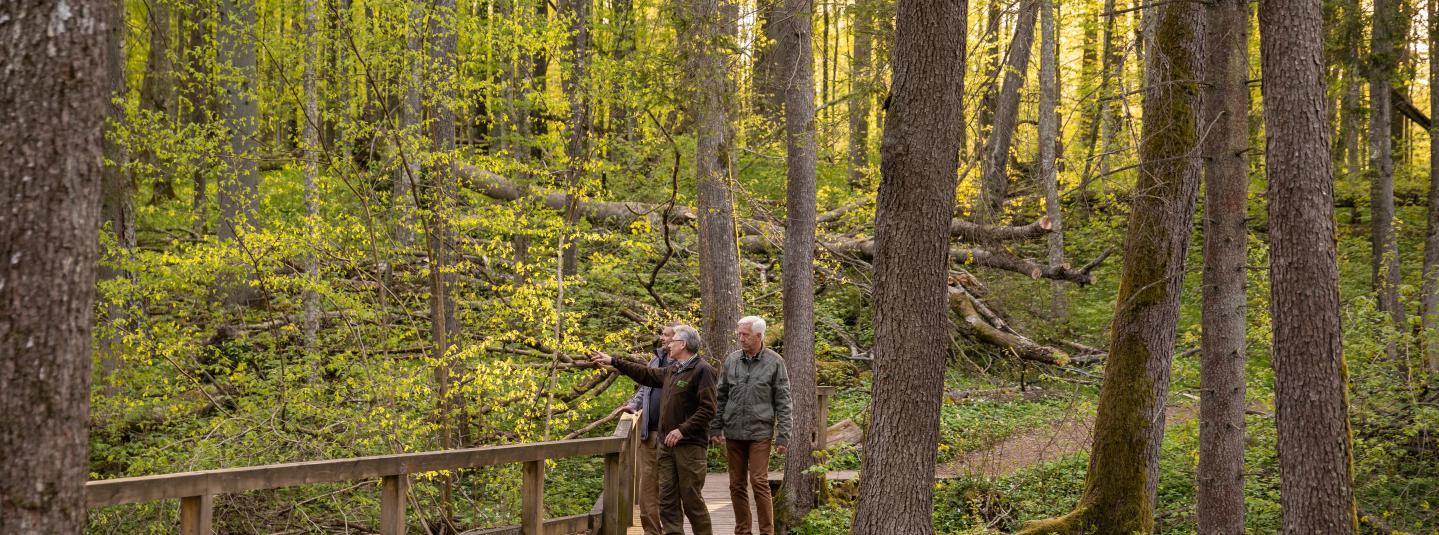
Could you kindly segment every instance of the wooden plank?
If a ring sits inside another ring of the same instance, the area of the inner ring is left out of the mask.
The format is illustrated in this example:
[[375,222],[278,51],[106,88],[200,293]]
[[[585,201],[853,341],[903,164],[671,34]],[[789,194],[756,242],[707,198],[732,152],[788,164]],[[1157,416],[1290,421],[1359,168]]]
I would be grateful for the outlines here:
[[[586,513],[564,517],[549,519],[544,522],[545,532],[552,535],[565,535],[589,533],[592,520],[596,515]],[[460,535],[522,535],[522,528],[518,526],[506,526],[502,527],[488,528],[465,531]]]
[[381,492],[381,516],[380,531],[382,535],[404,535],[406,531],[406,517],[405,508],[409,484],[409,479],[407,475],[397,475],[393,476],[385,476],[382,481]]
[[544,530],[545,525],[544,514],[544,484],[545,464],[543,460],[524,462],[521,496],[522,500],[521,525],[521,535],[545,535]]
[[154,500],[279,488],[309,484],[374,479],[386,476],[498,465],[567,457],[600,455],[618,452],[626,439],[617,436],[526,444],[281,464],[93,481],[86,484],[88,508]]
[[834,387],[818,387],[819,393],[817,401],[816,422],[815,432],[812,437],[815,450],[824,450],[827,446],[828,440],[828,419],[830,399],[834,392]]
[[211,535],[213,531],[212,525],[213,517],[213,495],[200,495],[198,496],[188,496],[181,498],[181,534],[186,535]]

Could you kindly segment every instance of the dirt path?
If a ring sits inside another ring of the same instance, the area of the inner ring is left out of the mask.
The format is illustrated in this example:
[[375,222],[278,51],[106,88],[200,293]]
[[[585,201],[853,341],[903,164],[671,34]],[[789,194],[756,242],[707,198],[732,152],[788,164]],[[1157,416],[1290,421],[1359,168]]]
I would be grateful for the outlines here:
[[[948,478],[966,474],[993,477],[1005,476],[1026,467],[1082,451],[1087,451],[1091,444],[1093,419],[1087,415],[1072,413],[1062,419],[1052,422],[1048,428],[1038,428],[1016,434],[1000,443],[980,451],[975,451],[950,461],[937,469],[936,478]],[[1172,405],[1166,408],[1166,427],[1182,424],[1197,417],[1198,405]]]

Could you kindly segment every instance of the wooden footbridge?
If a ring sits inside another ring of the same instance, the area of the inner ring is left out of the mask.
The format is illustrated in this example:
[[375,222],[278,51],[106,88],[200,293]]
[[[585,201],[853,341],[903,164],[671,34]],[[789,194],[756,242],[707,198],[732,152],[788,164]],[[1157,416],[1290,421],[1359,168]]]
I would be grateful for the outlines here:
[[[406,502],[411,474],[474,468],[523,463],[521,525],[468,531],[465,535],[566,535],[577,534],[618,535],[629,533],[638,520],[635,509],[638,432],[633,432],[637,415],[624,415],[611,436],[522,444],[279,464],[91,481],[86,486],[88,508],[171,499],[180,499],[180,533],[187,535],[213,534],[213,499],[218,495],[334,482],[380,480],[380,523],[376,530],[383,535],[406,534]],[[604,456],[604,475],[600,497],[589,513],[557,518],[546,518],[544,502],[545,460],[590,456]],[[723,474],[711,474],[706,483],[706,496],[717,533],[731,533],[734,519]],[[832,387],[819,387],[817,421],[826,422]],[[827,437],[817,432],[816,446],[823,449]]]

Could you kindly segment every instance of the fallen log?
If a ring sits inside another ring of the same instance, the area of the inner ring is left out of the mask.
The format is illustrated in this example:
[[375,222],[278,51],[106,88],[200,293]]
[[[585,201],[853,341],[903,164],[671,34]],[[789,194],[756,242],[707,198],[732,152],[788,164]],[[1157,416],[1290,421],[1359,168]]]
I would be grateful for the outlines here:
[[973,297],[960,287],[949,286],[949,299],[951,311],[959,315],[963,322],[957,324],[966,335],[973,339],[1006,349],[1021,359],[1064,367],[1069,363],[1069,356],[1061,350],[1039,344],[1023,336],[998,329],[984,320],[972,302]]

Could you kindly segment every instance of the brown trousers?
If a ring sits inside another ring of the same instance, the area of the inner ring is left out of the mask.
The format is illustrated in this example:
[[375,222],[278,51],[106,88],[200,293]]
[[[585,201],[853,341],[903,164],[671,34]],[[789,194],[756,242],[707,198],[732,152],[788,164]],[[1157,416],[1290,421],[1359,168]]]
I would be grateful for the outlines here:
[[773,519],[773,502],[768,480],[768,469],[771,444],[769,440],[755,441],[733,440],[727,439],[726,443],[729,484],[729,490],[735,514],[735,535],[751,535],[750,491],[752,490],[758,518],[758,529],[761,534],[770,535],[774,534]]
[[657,469],[657,448],[660,443],[660,435],[659,431],[653,431],[647,440],[641,440],[637,453],[638,457],[639,489],[637,499],[640,512],[640,521],[645,535],[662,535],[663,531],[660,514],[658,476]]
[[664,446],[661,442],[657,458],[659,497],[662,524],[666,535],[684,535],[683,520],[688,517],[693,535],[712,535],[711,519],[702,495],[706,473],[706,447],[699,445],[679,445],[672,447]]

